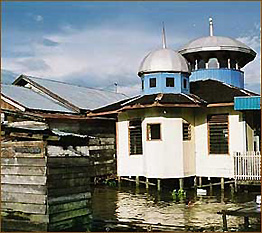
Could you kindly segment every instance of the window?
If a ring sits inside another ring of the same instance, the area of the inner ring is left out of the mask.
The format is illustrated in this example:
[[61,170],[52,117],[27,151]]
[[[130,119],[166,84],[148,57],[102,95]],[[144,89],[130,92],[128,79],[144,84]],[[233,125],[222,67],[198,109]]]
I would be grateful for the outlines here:
[[160,124],[148,124],[147,127],[147,140],[161,140],[161,133]]
[[205,61],[201,59],[198,63],[198,69],[205,69],[206,68],[205,65]]
[[150,88],[155,87],[156,87],[156,78],[150,78]]
[[183,122],[183,141],[186,141],[191,140],[191,125],[187,122]]
[[129,122],[129,138],[130,152],[131,156],[133,154],[143,154],[142,145],[142,133],[141,120],[134,120]]
[[142,90],[144,90],[144,80],[142,80]]
[[212,154],[228,154],[228,132],[229,134],[228,127],[228,115],[224,114],[225,115],[209,115],[208,118],[208,126],[209,146],[209,153]]
[[174,87],[174,78],[170,77],[168,78],[166,78],[166,87]]
[[208,62],[208,68],[211,69],[215,69],[219,68],[219,63],[217,58],[210,58]]
[[183,79],[183,88],[186,89],[187,89],[187,79]]

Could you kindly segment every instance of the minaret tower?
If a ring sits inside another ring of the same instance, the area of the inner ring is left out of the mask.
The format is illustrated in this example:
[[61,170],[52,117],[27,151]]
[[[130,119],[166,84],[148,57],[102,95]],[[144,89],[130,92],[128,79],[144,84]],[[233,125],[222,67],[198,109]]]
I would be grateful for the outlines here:
[[190,64],[190,68],[192,72],[190,77],[190,81],[194,81],[211,79],[220,81],[240,88],[244,88],[244,73],[241,69],[248,63],[254,59],[256,55],[256,52],[246,45],[241,42],[234,39],[228,37],[214,36],[213,19],[209,17],[209,36],[196,39],[190,42],[180,49],[179,52],[181,54],[188,60]]
[[189,77],[190,73],[188,63],[184,57],[177,52],[171,49],[167,48],[165,28],[163,23],[162,36],[162,48],[149,53],[143,60],[138,71],[138,75],[141,79],[142,83],[142,94],[146,95],[150,94],[165,93],[189,93]]

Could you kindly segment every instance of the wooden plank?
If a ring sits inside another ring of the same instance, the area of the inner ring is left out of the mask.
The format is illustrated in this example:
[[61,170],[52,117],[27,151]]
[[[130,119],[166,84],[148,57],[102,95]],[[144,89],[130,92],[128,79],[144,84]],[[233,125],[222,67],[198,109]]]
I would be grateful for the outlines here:
[[49,174],[48,177],[48,181],[60,180],[69,179],[85,178],[89,177],[89,173],[85,172],[84,173],[78,172],[80,173],[76,173],[60,174],[51,174],[53,175]]
[[38,204],[45,204],[46,202],[46,195],[40,194],[25,194],[21,193],[3,192],[2,190],[1,194],[1,198],[2,202],[16,202],[21,203]]
[[89,165],[90,161],[89,163],[90,159],[87,157],[53,157],[48,157],[47,163],[48,165],[48,167],[73,167],[77,166],[82,167],[86,165]]
[[90,169],[89,166],[86,166],[82,167],[61,167],[63,168],[59,167],[48,167],[47,172],[48,175],[65,174],[83,173],[89,173]]
[[88,204],[87,200],[80,200],[82,201],[77,201],[66,203],[55,205],[50,205],[48,210],[48,214],[52,214],[64,212],[79,209],[84,208],[88,208]]
[[2,218],[1,219],[1,229],[4,231],[25,231],[23,232],[35,231],[46,232],[47,230],[47,223],[35,223],[23,220],[6,219]]
[[6,166],[1,166],[1,174],[10,175],[17,175],[15,174],[24,175],[30,175],[41,176],[46,174],[46,168],[44,167],[26,167],[12,166],[4,165]]
[[56,180],[51,181],[53,180],[48,179],[47,186],[49,188],[62,188],[67,187],[65,188],[81,186],[85,185],[89,185],[90,183],[90,178],[88,177],[84,177],[86,178],[81,178],[63,179],[59,180],[59,182]]
[[81,226],[83,229],[89,225],[91,221],[91,215],[83,215],[85,216],[78,217],[71,219],[66,219],[66,220],[53,223],[51,223],[50,222],[48,231],[62,231],[67,229],[72,228],[76,226],[77,227]]
[[41,167],[45,167],[46,163],[45,159],[43,158],[1,158],[1,165],[7,165],[24,166]]
[[74,210],[60,213],[49,215],[50,224],[51,223],[52,223],[65,220],[85,215],[89,215],[91,212],[92,211],[88,208],[81,208],[83,209]]
[[12,175],[1,175],[1,183],[4,184],[22,184],[39,185],[45,185],[47,180],[46,176],[36,176]]
[[44,203],[43,205],[37,204],[14,203],[12,202],[2,202],[1,205],[2,211],[9,210],[14,211],[18,211],[26,213],[39,214],[46,214],[47,212],[46,206]]
[[87,144],[92,145],[114,145],[115,143],[115,138],[113,137],[109,138],[105,138],[99,137],[101,138],[93,138],[89,139],[89,143]]
[[76,194],[84,192],[89,192],[91,189],[89,185],[85,185],[83,186],[78,186],[70,188],[67,187],[63,188],[56,188],[50,189],[49,187],[48,192],[49,197],[54,197],[68,195],[72,194]]
[[1,184],[1,190],[5,192],[21,193],[28,194],[28,193],[35,194],[46,194],[47,190],[47,187],[44,185],[25,185],[17,184],[19,185],[7,184]]
[[115,149],[115,145],[96,145],[94,146],[88,146],[88,147],[90,151],[95,150],[104,150],[111,149]]
[[91,193],[89,192],[83,192],[85,193],[81,193],[75,194],[62,196],[56,197],[49,197],[48,200],[48,205],[52,205],[61,203],[65,203],[73,201],[77,201],[89,199],[91,198]]

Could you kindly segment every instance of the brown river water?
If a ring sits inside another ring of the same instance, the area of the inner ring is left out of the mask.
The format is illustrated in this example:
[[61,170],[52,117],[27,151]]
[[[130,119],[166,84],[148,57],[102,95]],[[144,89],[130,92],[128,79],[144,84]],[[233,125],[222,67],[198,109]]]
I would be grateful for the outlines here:
[[[188,190],[186,194],[187,198],[186,200],[190,200],[192,204],[187,205],[185,199],[174,201],[171,190],[164,190],[157,192],[155,187],[151,187],[148,191],[142,187],[138,189],[133,185],[129,185],[118,187],[101,186],[94,187],[93,192],[92,206],[93,210],[93,222],[90,231],[115,231],[178,231],[196,231],[200,232],[207,231],[223,231],[223,227],[222,216],[216,213],[227,208],[240,206],[241,203],[253,201],[254,203],[256,197],[259,193],[259,189],[247,192],[243,190],[236,194],[231,193],[229,189],[225,190],[224,194],[220,191],[219,187],[213,187],[213,196],[197,196],[194,190]],[[252,231],[260,232],[260,219],[250,218],[250,226],[245,229],[243,225],[244,221],[242,217],[227,216],[228,231]]]

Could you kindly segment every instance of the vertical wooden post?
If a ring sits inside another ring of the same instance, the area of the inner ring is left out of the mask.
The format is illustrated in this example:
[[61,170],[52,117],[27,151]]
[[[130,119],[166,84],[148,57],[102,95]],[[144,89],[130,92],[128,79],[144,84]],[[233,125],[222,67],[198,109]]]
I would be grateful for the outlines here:
[[246,215],[244,218],[244,225],[245,229],[247,229],[249,225],[249,219]]
[[185,179],[181,178],[179,180],[179,188],[182,189],[184,188],[184,180]]
[[234,187],[235,191],[234,189],[235,193],[237,192],[237,180],[235,178]]
[[227,224],[226,214],[224,210],[222,210],[222,214],[223,224],[223,231],[228,231]]
[[149,187],[149,180],[150,179],[146,178],[146,189],[150,188]]
[[199,186],[202,187],[202,177],[199,177]]
[[221,180],[221,192],[223,190],[224,192],[224,177],[222,177]]
[[118,185],[120,188],[121,184],[121,176],[118,176]]
[[211,179],[211,177],[209,181],[210,185],[209,183],[210,187],[210,194],[208,195],[212,196],[213,194],[213,188]]
[[157,191],[160,191],[161,189],[161,180],[159,179],[157,179]]
[[139,187],[139,176],[136,176],[136,187]]
[[233,198],[234,192],[234,184],[230,184],[230,189],[231,195]]

